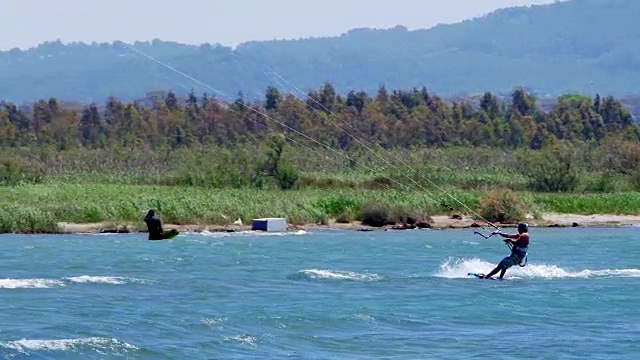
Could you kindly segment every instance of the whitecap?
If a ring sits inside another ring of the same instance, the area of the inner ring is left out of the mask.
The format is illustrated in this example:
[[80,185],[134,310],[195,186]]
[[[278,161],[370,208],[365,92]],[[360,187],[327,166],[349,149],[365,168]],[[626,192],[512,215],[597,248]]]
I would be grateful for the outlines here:
[[212,327],[221,325],[229,319],[227,317],[223,318],[219,317],[209,318],[205,317],[200,320],[202,324]]
[[255,347],[256,345],[256,340],[254,337],[244,334],[239,334],[241,335],[237,335],[230,338],[225,336],[225,340],[229,341],[230,340],[234,340],[242,343],[249,346]]
[[[547,279],[558,278],[579,278],[602,277],[640,277],[640,269],[609,269],[595,270],[591,269],[577,270],[567,270],[552,264],[533,264],[529,263],[524,267],[515,266],[509,269],[505,278],[543,278]],[[490,263],[477,258],[469,259],[462,259],[454,260],[450,258],[441,265],[439,272],[434,276],[446,278],[467,278],[469,273],[488,273],[495,267],[497,263]]]
[[0,342],[0,346],[27,354],[31,351],[68,351],[75,350],[82,347],[88,347],[104,354],[108,351],[129,350],[138,350],[137,347],[125,342],[121,342],[116,339],[110,338],[89,337],[87,338],[57,339],[24,339],[4,342]]
[[0,279],[0,288],[14,289],[23,288],[46,288],[59,287],[66,286],[63,282],[58,280],[52,279],[31,278],[29,279]]
[[143,279],[133,278],[114,276],[100,276],[80,275],[82,276],[70,277],[64,278],[70,281],[76,283],[100,283],[117,285],[129,283],[143,283],[147,281]]
[[305,279],[320,279],[339,280],[362,281],[377,281],[382,279],[382,276],[374,273],[361,273],[349,271],[345,271],[324,269],[305,269],[297,272],[295,277]]
[[367,314],[363,314],[359,313],[358,314],[354,314],[352,317],[353,319],[360,320],[368,322],[372,322],[376,320],[373,316]]

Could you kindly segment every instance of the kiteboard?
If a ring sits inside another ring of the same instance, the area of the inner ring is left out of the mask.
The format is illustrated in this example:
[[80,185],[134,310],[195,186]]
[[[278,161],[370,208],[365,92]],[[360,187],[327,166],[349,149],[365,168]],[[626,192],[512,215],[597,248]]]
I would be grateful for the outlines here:
[[162,235],[162,239],[153,239],[156,240],[170,240],[174,238],[179,235],[179,231],[175,229],[170,229],[172,230],[165,231]]
[[170,229],[172,230],[165,231],[164,235],[163,233],[163,237],[164,237],[168,240],[175,238],[179,233],[179,231],[175,229]]
[[[483,278],[485,274],[477,273],[468,273],[468,275],[479,279],[483,279]],[[501,279],[493,278],[495,277],[491,277],[486,280],[494,280],[498,281]]]

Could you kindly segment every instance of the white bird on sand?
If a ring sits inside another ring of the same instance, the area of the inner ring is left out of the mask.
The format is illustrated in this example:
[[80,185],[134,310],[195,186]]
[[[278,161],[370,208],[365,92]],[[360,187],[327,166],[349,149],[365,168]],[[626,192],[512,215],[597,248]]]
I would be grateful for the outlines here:
[[242,221],[239,217],[237,220],[232,223],[235,225],[243,225]]

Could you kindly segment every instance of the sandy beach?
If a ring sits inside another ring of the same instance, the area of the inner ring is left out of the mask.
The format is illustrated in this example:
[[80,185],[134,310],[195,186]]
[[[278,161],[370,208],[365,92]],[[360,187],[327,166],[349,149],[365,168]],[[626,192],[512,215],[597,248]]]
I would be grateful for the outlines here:
[[[534,219],[528,220],[530,227],[564,227],[585,226],[596,227],[640,225],[640,215],[623,215],[601,214],[585,215],[549,213],[543,215],[541,219]],[[120,233],[143,232],[147,231],[142,224],[86,223],[88,224],[59,223],[60,231],[64,233]],[[483,227],[489,229],[493,228],[481,221],[466,217],[461,219],[456,219],[443,215],[432,216],[428,226],[434,229]],[[289,225],[290,230],[330,228],[363,231],[376,230],[385,230],[402,229],[401,225],[378,228],[363,225],[359,222],[341,223],[331,221],[325,225],[317,224],[295,225]],[[176,229],[182,232],[199,232],[203,231],[218,232],[226,232],[250,230],[251,224],[237,225],[186,225],[162,224],[165,230]],[[516,224],[494,224],[500,228],[514,227]]]

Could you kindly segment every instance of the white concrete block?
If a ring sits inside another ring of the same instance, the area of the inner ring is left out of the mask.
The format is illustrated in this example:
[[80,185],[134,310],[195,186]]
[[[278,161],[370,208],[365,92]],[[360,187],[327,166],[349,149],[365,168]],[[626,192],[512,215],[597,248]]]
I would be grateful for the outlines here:
[[264,218],[260,219],[253,219],[252,224],[252,230],[256,231],[279,232],[285,232],[287,229],[287,223],[285,218]]

